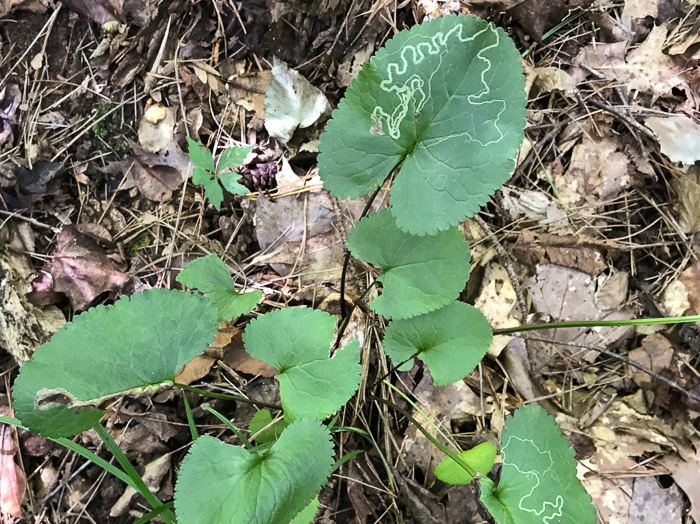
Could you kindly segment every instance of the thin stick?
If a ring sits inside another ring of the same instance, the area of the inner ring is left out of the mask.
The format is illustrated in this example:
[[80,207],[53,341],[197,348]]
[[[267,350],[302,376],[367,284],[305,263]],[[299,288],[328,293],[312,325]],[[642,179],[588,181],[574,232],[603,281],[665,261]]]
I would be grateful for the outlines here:
[[531,337],[522,337],[527,340],[568,346],[586,349],[593,350],[607,356],[620,361],[628,365],[636,368],[654,378],[664,383],[683,394],[696,403],[700,403],[700,395],[685,389],[678,383],[655,372],[651,369],[639,363],[624,356],[605,349],[601,347],[587,345],[574,342],[561,341],[557,340]]
[[[344,261],[341,277],[340,296],[341,318],[346,319],[345,294],[345,287],[346,277],[351,255],[349,250],[346,249],[346,255]],[[381,184],[374,192],[366,204],[358,220],[364,218],[368,213],[372,204],[379,193],[383,184]]]

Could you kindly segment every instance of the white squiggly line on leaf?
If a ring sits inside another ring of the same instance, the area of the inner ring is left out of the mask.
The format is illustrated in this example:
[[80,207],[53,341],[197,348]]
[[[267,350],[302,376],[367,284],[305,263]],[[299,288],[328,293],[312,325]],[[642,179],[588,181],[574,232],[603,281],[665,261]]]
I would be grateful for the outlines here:
[[[564,501],[562,495],[557,495],[554,503],[546,500],[542,503],[541,509],[524,507],[524,502],[531,497],[540,484],[543,477],[552,470],[553,462],[551,454],[548,450],[541,451],[536,444],[530,439],[525,439],[515,436],[510,436],[507,441],[502,447],[501,452],[503,459],[503,465],[512,467],[530,480],[534,479],[536,482],[531,488],[529,492],[521,498],[518,505],[519,509],[525,512],[534,514],[539,517],[542,516],[542,523],[547,524],[557,517],[561,517],[563,513],[563,505]],[[534,447],[538,454],[547,456],[550,465],[541,472],[535,469],[523,470],[515,463],[506,461],[506,449],[514,439],[523,443],[527,443]],[[551,506],[551,514],[544,515],[549,506]],[[537,496],[545,496],[538,492]]]
[[[394,139],[400,138],[400,126],[408,113],[410,101],[414,100],[415,112],[419,113],[430,98],[432,78],[442,65],[442,50],[447,48],[448,42],[453,35],[462,43],[472,41],[487,31],[491,31],[496,37],[495,43],[483,48],[477,53],[476,58],[486,63],[479,78],[483,88],[479,93],[467,96],[468,102],[473,105],[499,104],[500,106],[493,124],[499,136],[495,139],[483,142],[470,131],[435,139],[432,145],[459,136],[467,135],[471,140],[485,146],[499,142],[505,136],[497,124],[506,108],[505,100],[480,100],[491,92],[490,88],[484,77],[492,66],[491,61],[482,54],[500,44],[500,36],[492,24],[470,36],[463,36],[464,24],[459,24],[446,33],[438,32],[430,40],[420,42],[415,45],[406,45],[401,50],[398,62],[392,62],[387,65],[387,78],[380,83],[380,88],[389,93],[395,93],[400,102],[389,115],[380,105],[375,106],[371,116],[375,125],[370,131],[374,133],[383,133],[381,126],[382,119],[386,122],[387,132]],[[427,82],[427,94],[425,90],[426,83],[418,74],[414,74],[401,84],[396,78],[406,74],[410,62],[416,67],[430,55],[439,55],[440,61]]]

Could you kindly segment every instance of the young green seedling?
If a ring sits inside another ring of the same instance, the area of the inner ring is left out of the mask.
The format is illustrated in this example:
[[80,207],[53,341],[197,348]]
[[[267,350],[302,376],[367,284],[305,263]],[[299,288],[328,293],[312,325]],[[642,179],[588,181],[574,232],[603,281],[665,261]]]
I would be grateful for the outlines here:
[[193,184],[204,186],[205,196],[219,212],[224,197],[221,185],[230,193],[237,195],[243,195],[249,193],[246,187],[238,183],[240,176],[232,170],[242,164],[246,157],[252,150],[254,146],[244,147],[230,147],[224,150],[216,163],[210,150],[203,145],[187,137],[190,158],[194,166],[192,177]]

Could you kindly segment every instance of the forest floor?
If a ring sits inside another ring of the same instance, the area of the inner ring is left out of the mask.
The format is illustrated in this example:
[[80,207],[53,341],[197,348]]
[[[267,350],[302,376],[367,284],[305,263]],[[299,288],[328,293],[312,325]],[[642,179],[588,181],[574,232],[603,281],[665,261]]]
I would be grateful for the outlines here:
[[[364,62],[395,33],[438,15],[473,13],[505,29],[522,55],[528,94],[527,127],[514,174],[481,213],[461,226],[472,248],[471,276],[461,299],[480,308],[495,328],[552,320],[648,318],[700,313],[700,128],[697,123],[700,98],[700,7],[684,0],[505,0],[501,1],[291,0],[91,0],[1,0],[0,11],[0,339],[4,414],[11,414],[10,392],[20,366],[74,314],[148,287],[177,287],[176,273],[192,259],[214,252],[229,265],[238,283],[265,293],[260,311],[301,304],[337,313],[345,237],[363,206],[333,198],[321,186],[316,162],[319,135],[329,114],[294,131],[289,139],[273,138],[264,94],[272,81],[312,98],[293,108],[300,123],[312,99],[325,97],[333,109]],[[580,478],[591,495],[602,523],[700,523],[700,410],[690,396],[700,391],[700,323],[619,328],[551,330],[524,337],[497,336],[485,361],[462,382],[437,388],[420,364],[387,377],[464,449],[498,438],[508,415],[521,405],[537,401],[555,417],[576,450]],[[343,452],[364,451],[337,471],[323,490],[317,522],[359,522],[482,523],[470,486],[445,485],[432,473],[442,454],[405,419],[372,402],[355,411],[351,400],[340,421],[371,433],[377,447],[356,436],[342,437]],[[125,484],[53,442],[21,430],[17,433],[28,490],[20,522],[133,522],[149,510],[141,496],[121,499]],[[109,406],[104,423],[140,472],[166,453],[172,458],[154,482],[159,500],[171,501],[177,470],[192,440],[181,395],[164,390],[153,396],[127,396]],[[215,346],[181,372],[178,382],[276,403],[279,391],[270,369],[244,352],[241,337],[250,314],[224,326]],[[240,171],[249,195],[226,196],[218,212],[190,180],[187,136],[219,149],[232,145],[255,145]],[[384,323],[367,308],[359,308],[348,331],[362,342],[364,375],[360,396],[392,367],[380,350]],[[244,429],[257,409],[252,405],[187,395],[200,431],[239,443],[203,406],[205,401]],[[353,264],[349,273],[350,298],[356,298],[369,282],[368,266]],[[81,444],[107,458],[99,437],[92,430],[77,438]],[[389,203],[386,190],[379,195],[379,207]],[[629,365],[630,360],[650,370],[651,374]],[[398,396],[397,405],[413,409]]]

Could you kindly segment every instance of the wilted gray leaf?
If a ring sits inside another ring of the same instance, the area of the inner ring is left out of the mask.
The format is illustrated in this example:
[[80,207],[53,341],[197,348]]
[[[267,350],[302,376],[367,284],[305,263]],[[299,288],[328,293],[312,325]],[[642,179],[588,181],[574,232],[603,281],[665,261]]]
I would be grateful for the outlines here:
[[297,127],[306,128],[317,122],[322,116],[330,114],[331,108],[325,96],[298,72],[279,59],[274,58],[271,81],[267,88],[265,99],[265,111],[266,117],[265,126],[270,135],[286,143],[290,140]]

